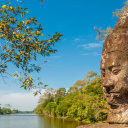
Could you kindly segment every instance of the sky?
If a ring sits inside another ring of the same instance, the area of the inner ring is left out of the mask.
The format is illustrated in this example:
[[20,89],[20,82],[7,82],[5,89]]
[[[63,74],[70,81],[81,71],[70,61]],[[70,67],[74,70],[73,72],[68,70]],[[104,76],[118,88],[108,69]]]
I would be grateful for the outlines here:
[[[73,85],[76,81],[84,79],[86,73],[90,71],[96,71],[100,76],[100,62],[102,54],[102,49],[103,41],[97,40],[96,39],[97,34],[95,30],[94,31],[94,26],[97,26],[99,28],[105,29],[110,25],[112,29],[116,23],[118,19],[113,17],[112,12],[123,7],[125,0],[109,0],[105,1],[101,0],[58,0],[44,0],[43,3],[39,0],[0,0],[0,4],[4,5],[8,2],[10,2],[12,6],[21,6],[28,9],[29,13],[25,16],[30,17],[35,17],[38,21],[38,23],[42,24],[44,37],[45,37],[49,34],[52,35],[56,32],[63,34],[63,36],[60,41],[56,43],[55,48],[58,52],[48,57],[39,57],[37,61],[38,64],[41,65],[42,69],[40,73],[33,73],[33,77],[40,76],[42,83],[50,85],[47,87],[58,89],[62,87],[67,89]],[[11,104],[13,108],[21,110],[32,110],[36,108],[39,97],[39,95],[35,97],[33,95],[33,91],[25,91],[24,89],[20,88],[20,84],[13,78],[7,76],[5,78],[6,84],[0,76],[0,105],[1,103],[3,108],[4,104]],[[12,64],[8,69],[12,73],[20,70],[15,68]],[[47,61],[47,63],[43,64],[44,61]]]

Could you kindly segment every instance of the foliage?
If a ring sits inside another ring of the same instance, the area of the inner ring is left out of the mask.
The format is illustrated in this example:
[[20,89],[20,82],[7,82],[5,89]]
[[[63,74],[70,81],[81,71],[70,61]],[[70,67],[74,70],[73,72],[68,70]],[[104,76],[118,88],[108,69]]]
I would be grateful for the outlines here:
[[58,106],[60,103],[64,98],[65,97],[58,97],[55,101]]
[[11,105],[9,104],[5,104],[3,108],[0,107],[0,115],[10,114],[19,113],[33,113],[33,111],[20,111],[16,109],[11,110]]
[[48,101],[52,102],[53,101],[56,90],[52,88],[48,88],[44,90],[46,91],[42,94],[44,95],[41,95],[38,103],[43,103],[47,105],[47,102],[50,102]]
[[55,95],[55,99],[59,98],[60,97],[64,97],[66,94],[66,89],[64,88],[59,88],[56,93]]
[[7,108],[3,108],[0,110],[0,114],[5,114],[3,115],[7,114],[11,114],[11,109]]
[[100,121],[103,121],[107,119],[107,113],[101,112],[100,111],[98,118]]
[[47,114],[50,115],[55,116],[55,112],[56,104],[53,102],[49,102],[46,106]]
[[125,4],[121,9],[117,9],[115,10],[117,11],[113,12],[113,16],[117,17],[121,17],[120,16],[123,12],[128,10],[128,0],[126,0],[125,3]]
[[[35,111],[35,113],[49,116],[58,117],[66,117],[70,119],[73,119],[88,122],[93,122],[102,121],[106,120],[107,114],[107,112],[103,112],[108,110],[108,106],[104,95],[102,91],[101,79],[99,75],[98,76],[96,72],[92,72],[92,71],[86,74],[84,79],[82,80],[77,80],[74,84],[68,91],[68,93],[65,93],[64,89],[65,88],[61,88],[56,91],[53,92],[55,92],[54,95],[51,96],[53,97],[49,97],[42,95],[40,98],[41,103],[40,101]],[[51,92],[49,88],[49,93],[48,92],[48,88],[45,93],[47,92],[48,95]],[[64,92],[64,93],[60,93],[60,92]]]
[[[37,59],[37,55],[45,56],[49,56],[52,53],[54,53],[58,50],[53,49],[55,43],[59,41],[62,34],[57,33],[54,35],[46,37],[46,39],[42,40],[41,39],[43,35],[42,33],[43,27],[42,29],[41,25],[42,24],[38,25],[38,22],[35,17],[25,18],[23,17],[28,13],[27,8],[23,8],[20,6],[16,7],[12,7],[8,2],[7,5],[1,5],[0,12],[0,37],[2,44],[1,42],[0,49],[0,62],[1,60],[0,67],[0,73],[3,74],[7,73],[8,74],[15,77],[16,78],[21,82],[22,82],[22,87],[25,89],[33,89],[34,85],[34,80],[31,76],[27,75],[31,73],[34,71],[39,72],[42,68],[34,63]],[[8,65],[11,63],[18,68],[22,69],[23,73],[24,74],[20,74],[16,72],[14,74],[12,73],[7,72]],[[42,82],[39,82],[38,85],[42,85]],[[22,76],[24,77],[19,77]]]
[[97,39],[102,40],[104,40],[108,35],[112,33],[112,28],[111,27],[107,27],[107,29],[105,30],[100,29],[102,28],[97,28],[95,25],[94,30],[96,30],[97,34],[97,35],[96,39],[99,40]]

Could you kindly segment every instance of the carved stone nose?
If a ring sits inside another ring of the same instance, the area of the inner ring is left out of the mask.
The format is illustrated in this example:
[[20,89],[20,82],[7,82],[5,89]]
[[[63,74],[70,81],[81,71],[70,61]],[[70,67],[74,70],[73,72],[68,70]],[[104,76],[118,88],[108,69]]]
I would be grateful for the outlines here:
[[114,86],[109,86],[111,87],[103,87],[105,88],[107,93],[109,93],[113,88],[114,90]]
[[103,87],[104,87],[106,92],[109,93],[113,88],[114,90],[114,85],[112,80],[108,80],[103,83]]

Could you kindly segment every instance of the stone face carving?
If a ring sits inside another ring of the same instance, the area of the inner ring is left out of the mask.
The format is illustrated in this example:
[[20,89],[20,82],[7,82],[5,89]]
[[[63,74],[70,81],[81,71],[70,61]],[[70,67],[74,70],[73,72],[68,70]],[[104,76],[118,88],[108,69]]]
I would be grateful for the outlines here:
[[127,11],[122,14],[117,22],[113,31],[112,34],[108,35],[108,36],[105,40],[104,44],[103,45],[103,49],[101,63],[101,70],[102,76],[101,80],[103,88],[103,91],[106,97],[107,101],[110,106],[109,112],[107,120],[108,123],[103,124],[89,125],[81,126],[77,128],[128,128],[128,13]]
[[124,12],[124,13],[119,19],[112,33],[106,39],[103,46],[103,50],[101,62],[101,71],[102,75],[101,82],[102,80],[103,91],[106,96],[107,101],[110,106],[107,122],[113,124],[123,124],[128,123],[128,12]]

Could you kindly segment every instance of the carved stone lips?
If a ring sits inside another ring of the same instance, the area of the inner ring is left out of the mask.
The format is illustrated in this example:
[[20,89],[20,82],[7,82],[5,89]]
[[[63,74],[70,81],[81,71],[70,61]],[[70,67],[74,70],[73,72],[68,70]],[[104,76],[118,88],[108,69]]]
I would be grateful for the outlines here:
[[117,92],[108,92],[110,93],[105,93],[106,95],[106,97],[111,97],[113,95],[117,95],[117,96],[121,93]]

